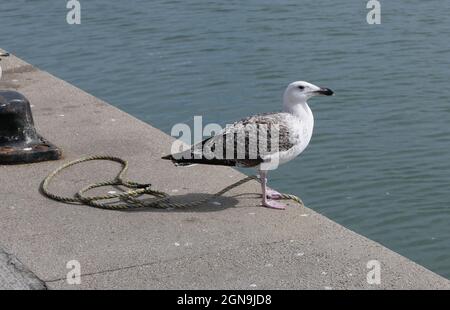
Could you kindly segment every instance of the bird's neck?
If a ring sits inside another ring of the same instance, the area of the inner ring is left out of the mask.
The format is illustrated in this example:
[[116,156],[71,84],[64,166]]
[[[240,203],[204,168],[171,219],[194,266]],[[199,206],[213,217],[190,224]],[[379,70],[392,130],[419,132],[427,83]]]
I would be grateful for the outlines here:
[[312,112],[308,105],[306,101],[297,102],[293,102],[286,99],[283,105],[283,112],[289,113],[297,117],[301,118],[312,117]]

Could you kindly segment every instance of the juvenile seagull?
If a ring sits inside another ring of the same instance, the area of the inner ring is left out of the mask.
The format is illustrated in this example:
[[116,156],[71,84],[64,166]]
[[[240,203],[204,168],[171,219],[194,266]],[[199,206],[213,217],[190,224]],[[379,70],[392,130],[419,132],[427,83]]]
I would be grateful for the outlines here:
[[[191,147],[186,151],[162,157],[164,159],[172,160],[176,165],[204,164],[230,166],[253,167],[259,170],[262,192],[262,206],[277,209],[285,209],[285,205],[275,201],[282,198],[281,194],[273,190],[267,189],[267,176],[270,165],[276,164],[276,166],[290,161],[303,152],[309,143],[313,132],[314,120],[312,112],[307,103],[308,99],[314,96],[321,95],[332,96],[334,92],[327,88],[322,88],[304,81],[297,81],[289,84],[283,95],[283,111],[256,115],[245,118],[227,127],[219,133]],[[267,140],[267,147],[262,147],[259,142],[263,139]],[[220,157],[216,155],[218,149]],[[239,139],[240,135],[245,139]]]

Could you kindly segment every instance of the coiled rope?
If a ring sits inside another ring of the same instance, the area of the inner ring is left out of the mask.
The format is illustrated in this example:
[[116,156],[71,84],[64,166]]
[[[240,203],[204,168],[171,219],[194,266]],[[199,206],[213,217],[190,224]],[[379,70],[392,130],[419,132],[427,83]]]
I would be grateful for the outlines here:
[[[215,197],[221,196],[232,189],[246,183],[251,180],[260,180],[255,176],[249,176],[238,181],[228,186],[216,193],[203,199],[185,203],[170,202],[171,195],[161,191],[151,189],[151,184],[143,184],[126,180],[125,181],[124,176],[128,169],[129,165],[127,161],[117,157],[104,155],[98,156],[90,156],[71,161],[63,165],[49,174],[43,181],[41,185],[41,191],[44,195],[53,200],[65,203],[87,205],[97,208],[112,210],[124,210],[140,208],[153,208],[168,209],[193,207],[198,206],[207,202]],[[49,191],[49,185],[56,176],[69,167],[85,162],[98,160],[111,161],[121,164],[122,168],[118,175],[113,180],[91,184],[83,188],[72,197],[60,196]],[[107,186],[122,186],[131,190],[118,193],[96,196],[87,196],[86,193],[93,189]],[[288,194],[282,194],[281,199],[292,200],[303,206],[303,202],[296,196]],[[150,201],[138,199],[141,195],[149,195],[158,198]],[[121,203],[109,203],[104,201],[114,199],[122,201]]]

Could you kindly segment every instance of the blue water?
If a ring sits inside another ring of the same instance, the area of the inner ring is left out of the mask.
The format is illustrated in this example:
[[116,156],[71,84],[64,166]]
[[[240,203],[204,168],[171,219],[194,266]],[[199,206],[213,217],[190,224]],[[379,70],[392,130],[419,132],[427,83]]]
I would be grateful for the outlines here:
[[450,279],[450,99],[450,1],[382,1],[382,24],[375,26],[366,24],[366,1],[274,1],[258,0],[236,1],[164,1],[130,0],[126,1],[82,0],[82,25],[71,26],[66,23],[65,1],[36,1],[16,0],[0,3],[1,47],[107,101],[168,133],[174,124],[182,122],[192,123],[193,115],[202,115],[204,123],[218,122],[222,125],[246,115],[280,109],[283,88],[292,80],[306,80],[333,89],[337,96],[330,98],[315,98],[309,102],[317,120],[312,143],[301,157],[271,173],[270,185],[283,191],[300,195],[308,206],[353,230],[373,239]]

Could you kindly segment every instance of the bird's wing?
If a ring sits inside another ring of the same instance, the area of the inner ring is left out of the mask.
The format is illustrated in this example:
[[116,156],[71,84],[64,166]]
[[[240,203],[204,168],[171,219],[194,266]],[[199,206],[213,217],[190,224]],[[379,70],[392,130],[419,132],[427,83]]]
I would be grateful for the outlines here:
[[184,165],[195,163],[215,165],[237,166],[254,167],[270,159],[270,155],[289,150],[294,144],[291,137],[293,129],[293,116],[287,113],[266,113],[245,118],[228,126],[219,133],[196,144],[186,151],[168,156],[162,158],[169,159],[179,164]]
[[293,147],[293,143],[291,141],[291,129],[289,125],[292,121],[292,116],[288,113],[283,113],[270,113],[255,115],[244,119],[236,123],[235,127],[239,128],[240,131],[244,126],[244,131],[246,126],[257,127],[260,129],[256,131],[259,135],[262,134],[267,133],[267,138],[270,139],[274,138],[279,147],[275,146],[275,148],[269,152],[277,152],[286,151]]
[[289,150],[293,145],[290,138],[289,119],[290,114],[284,113],[269,113],[252,116],[245,118],[228,126],[220,133],[197,144],[192,147],[192,152],[203,152],[203,156],[216,158],[220,157],[227,160],[235,160],[237,164],[248,166],[254,166],[261,163],[265,156],[279,152]]

